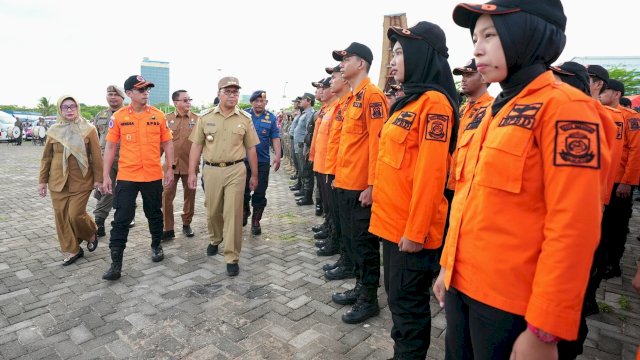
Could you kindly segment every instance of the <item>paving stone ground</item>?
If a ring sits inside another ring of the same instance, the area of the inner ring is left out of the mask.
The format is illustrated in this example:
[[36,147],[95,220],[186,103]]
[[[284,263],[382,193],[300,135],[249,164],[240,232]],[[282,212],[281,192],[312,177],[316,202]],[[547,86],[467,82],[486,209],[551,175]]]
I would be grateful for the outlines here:
[[[148,228],[141,205],[137,209],[137,225],[131,230],[124,260],[123,277],[117,282],[102,281],[101,275],[109,266],[108,237],[103,237],[97,250],[67,267],[60,266],[62,257],[56,237],[50,198],[39,199],[36,188],[41,148],[26,142],[22,147],[0,143],[0,359],[327,359],[386,359],[392,356],[391,323],[383,288],[379,291],[382,310],[379,316],[359,325],[343,324],[339,318],[347,309],[331,302],[330,293],[353,286],[353,280],[327,282],[322,275],[321,266],[337,257],[316,257],[310,227],[321,222],[311,206],[297,207],[288,188],[288,175],[283,170],[271,174],[268,194],[269,204],[262,221],[263,235],[253,236],[245,229],[239,276],[229,279],[222,256],[206,257],[207,242],[203,193],[199,189],[193,228],[197,235],[190,239],[177,232],[176,240],[164,244],[165,260],[159,263],[151,263]],[[630,284],[640,252],[637,236],[640,232],[640,220],[634,215],[624,260],[623,277],[605,282],[597,295],[609,312],[589,318],[590,331],[583,359],[634,359],[640,336],[640,300]],[[443,311],[432,301],[433,323],[429,359],[443,359],[446,322]],[[182,193],[179,188],[175,204],[180,210]],[[179,231],[180,217],[176,213],[176,226]],[[90,199],[89,205],[91,212],[96,200]]]

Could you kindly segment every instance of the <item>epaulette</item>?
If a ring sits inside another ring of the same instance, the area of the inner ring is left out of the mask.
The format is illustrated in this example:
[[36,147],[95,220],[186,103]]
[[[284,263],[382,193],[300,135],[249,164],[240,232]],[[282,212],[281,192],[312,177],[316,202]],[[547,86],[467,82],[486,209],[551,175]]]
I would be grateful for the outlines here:
[[201,112],[198,116],[202,117],[212,112],[215,108],[216,107],[212,107],[212,108],[207,109]]
[[252,119],[251,114],[250,115],[247,111],[240,109],[240,113],[246,117],[250,120]]

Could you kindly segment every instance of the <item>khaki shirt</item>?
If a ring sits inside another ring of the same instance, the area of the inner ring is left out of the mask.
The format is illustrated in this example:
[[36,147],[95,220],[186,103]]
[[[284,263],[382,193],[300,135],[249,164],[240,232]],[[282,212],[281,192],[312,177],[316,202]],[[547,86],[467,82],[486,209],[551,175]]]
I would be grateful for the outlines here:
[[221,113],[219,107],[215,107],[199,119],[195,130],[191,134],[189,138],[193,143],[203,146],[203,159],[209,163],[232,162],[246,158],[246,150],[259,144],[260,141],[249,114],[237,108],[227,117]]
[[[94,125],[97,130],[99,139],[99,143],[101,150],[103,156],[106,145],[106,139],[109,128],[109,122],[114,112],[110,107],[106,109],[101,111],[95,116],[94,121]],[[113,165],[117,167],[119,156],[119,152],[120,144],[118,142],[116,149]]]
[[[199,118],[197,115],[190,111],[185,116],[181,116],[176,112],[166,114],[167,121],[167,125],[173,135],[174,157],[174,166],[173,171],[175,175],[187,175],[189,167],[189,155],[192,143],[189,139],[189,137],[196,125]],[[196,172],[199,170],[196,167]]]

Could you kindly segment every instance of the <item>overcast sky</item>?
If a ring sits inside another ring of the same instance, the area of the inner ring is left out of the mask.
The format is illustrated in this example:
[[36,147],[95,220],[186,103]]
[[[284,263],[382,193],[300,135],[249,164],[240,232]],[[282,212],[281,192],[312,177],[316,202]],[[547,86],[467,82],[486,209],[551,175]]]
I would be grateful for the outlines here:
[[[210,103],[215,99],[218,78],[231,75],[239,77],[244,95],[259,89],[266,90],[272,109],[288,104],[293,97],[313,90],[309,83],[325,77],[324,67],[336,65],[330,51],[345,48],[352,40],[364,43],[373,50],[374,60],[370,75],[377,84],[380,65],[383,19],[386,14],[406,13],[409,27],[422,19],[438,24],[446,33],[451,67],[461,66],[473,56],[469,31],[455,25],[450,15],[458,1],[446,0],[418,1],[393,0],[381,1],[269,1],[115,0],[104,1],[44,0],[0,0],[0,28],[2,51],[0,66],[0,104],[35,106],[40,97],[45,96],[54,102],[63,94],[72,94],[85,104],[104,105],[106,88],[111,83],[121,85],[129,75],[139,74],[142,57],[170,62],[171,90],[187,89],[197,106]],[[577,56],[638,56],[640,48],[630,43],[636,35],[640,2],[636,0],[617,0],[599,4],[580,0],[563,0],[565,12],[568,18],[566,47],[559,61],[565,61]],[[493,92],[499,91],[499,86],[491,86]]]

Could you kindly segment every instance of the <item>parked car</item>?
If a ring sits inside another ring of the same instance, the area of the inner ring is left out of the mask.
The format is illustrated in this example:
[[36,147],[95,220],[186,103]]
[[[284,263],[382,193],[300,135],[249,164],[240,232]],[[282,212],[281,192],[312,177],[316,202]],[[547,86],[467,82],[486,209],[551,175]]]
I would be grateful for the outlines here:
[[7,113],[0,111],[0,141],[9,141],[10,139],[8,135],[9,128],[12,128],[14,125],[16,120],[14,117]]

